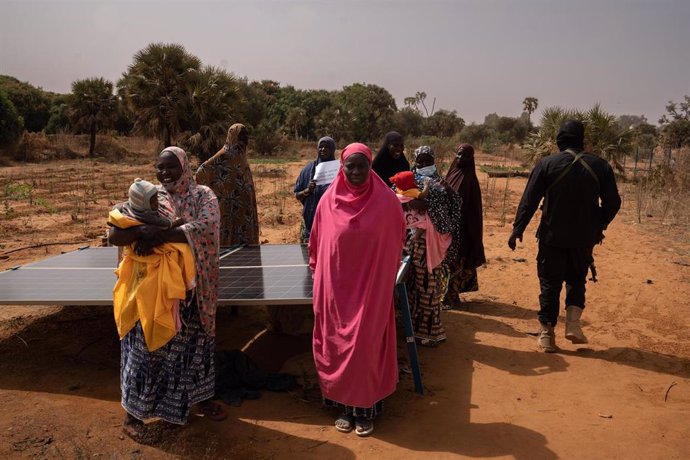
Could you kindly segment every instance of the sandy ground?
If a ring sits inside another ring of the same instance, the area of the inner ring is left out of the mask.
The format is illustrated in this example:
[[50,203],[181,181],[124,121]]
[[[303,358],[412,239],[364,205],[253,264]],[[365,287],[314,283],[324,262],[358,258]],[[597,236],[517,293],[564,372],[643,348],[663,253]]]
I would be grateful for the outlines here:
[[[480,271],[480,291],[467,296],[466,310],[442,313],[449,341],[436,349],[419,349],[426,395],[415,395],[410,375],[403,375],[395,394],[386,401],[385,414],[377,421],[375,435],[366,439],[338,432],[332,427],[333,413],[322,408],[313,390],[263,394],[262,399],[227,408],[229,419],[217,423],[194,415],[189,426],[171,433],[163,443],[153,446],[139,445],[121,435],[122,408],[119,403],[119,345],[109,309],[77,307],[0,306],[0,458],[147,458],[329,459],[504,458],[535,459],[565,458],[690,459],[690,242],[652,217],[636,225],[632,192],[624,196],[624,209],[607,232],[605,244],[595,249],[600,282],[588,285],[588,307],[583,318],[591,344],[576,347],[563,339],[562,323],[557,327],[560,354],[537,353],[535,338],[527,334],[536,329],[537,297],[535,223],[530,225],[523,244],[513,253],[506,247],[510,226],[525,179],[491,180],[480,174],[486,204],[485,241],[488,263]],[[5,192],[0,208],[0,270],[87,244],[100,244],[107,209],[122,198],[133,176],[153,178],[149,160],[120,165],[85,159],[0,168],[0,186]],[[235,318],[225,308],[219,312],[218,349],[243,348],[267,370],[287,369],[306,375],[308,384],[315,384],[309,364],[310,336],[283,336],[264,331],[266,316],[262,308],[243,308]],[[263,242],[280,243],[297,241],[300,209],[290,192],[301,163],[253,165],[259,195]],[[18,184],[32,184],[31,198],[8,199],[7,190]],[[19,248],[57,241],[71,243],[27,249]]]

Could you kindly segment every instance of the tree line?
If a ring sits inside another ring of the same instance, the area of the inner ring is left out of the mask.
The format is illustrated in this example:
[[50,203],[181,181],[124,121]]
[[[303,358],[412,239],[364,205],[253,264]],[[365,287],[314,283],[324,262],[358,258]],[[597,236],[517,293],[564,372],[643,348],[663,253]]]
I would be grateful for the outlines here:
[[538,129],[532,124],[531,115],[538,107],[538,98],[526,97],[522,103],[523,113],[517,117],[500,116],[494,113],[487,115],[483,123],[467,125],[457,112],[436,108],[436,100],[428,101],[426,93],[421,91],[404,99],[404,107],[398,108],[392,95],[384,88],[374,84],[354,83],[339,90],[303,90],[271,80],[250,81],[216,67],[205,65],[181,45],[153,43],[135,54],[131,63],[115,84],[101,77],[73,81],[70,94],[51,93],[9,76],[0,76],[0,148],[16,144],[23,131],[53,133],[66,132],[90,135],[90,154],[94,153],[96,133],[114,131],[121,135],[141,135],[158,138],[163,145],[179,145],[204,160],[223,145],[227,127],[233,122],[242,122],[251,129],[254,150],[262,154],[276,153],[286,139],[314,140],[323,135],[330,135],[341,141],[377,141],[387,131],[394,129],[407,137],[432,136],[447,138],[461,135],[462,139],[491,151],[497,145],[511,144],[524,145],[531,157],[535,158],[553,149],[558,121],[570,117],[587,122],[597,152],[613,162],[630,151],[632,145],[655,143],[659,140],[672,147],[690,145],[690,96],[679,103],[669,102],[659,128],[649,124],[644,116],[624,115],[617,118],[597,106],[586,112],[551,107],[544,110]]

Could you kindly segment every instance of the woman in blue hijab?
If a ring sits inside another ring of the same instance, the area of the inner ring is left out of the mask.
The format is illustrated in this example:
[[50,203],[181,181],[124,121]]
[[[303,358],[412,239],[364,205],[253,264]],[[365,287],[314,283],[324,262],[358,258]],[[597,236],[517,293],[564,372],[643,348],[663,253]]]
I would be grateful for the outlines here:
[[303,219],[300,237],[300,243],[308,243],[314,217],[318,203],[324,193],[330,184],[317,185],[314,179],[317,164],[322,162],[335,160],[336,143],[333,138],[325,136],[318,140],[317,147],[317,159],[307,164],[302,170],[296,182],[294,189],[295,196],[303,204]]

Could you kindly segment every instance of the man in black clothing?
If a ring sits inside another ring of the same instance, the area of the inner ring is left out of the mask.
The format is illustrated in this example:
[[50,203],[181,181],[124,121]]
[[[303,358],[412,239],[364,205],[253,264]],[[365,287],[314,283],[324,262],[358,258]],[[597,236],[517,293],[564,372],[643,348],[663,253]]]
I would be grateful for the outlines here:
[[566,338],[574,343],[588,343],[579,323],[585,304],[585,285],[588,268],[593,263],[592,254],[593,246],[602,240],[603,232],[619,210],[621,203],[613,171],[608,162],[596,156],[583,152],[584,142],[584,126],[581,122],[570,120],[562,125],[557,136],[557,144],[561,152],[544,158],[537,164],[531,173],[517,211],[512,233],[508,241],[509,247],[514,251],[517,239],[522,241],[524,231],[543,198],[541,221],[537,231],[539,243],[537,262],[541,293],[539,299],[540,303],[539,320],[541,326],[538,341],[540,348],[546,352],[556,352],[554,329],[558,320],[560,294],[563,282],[566,282]]

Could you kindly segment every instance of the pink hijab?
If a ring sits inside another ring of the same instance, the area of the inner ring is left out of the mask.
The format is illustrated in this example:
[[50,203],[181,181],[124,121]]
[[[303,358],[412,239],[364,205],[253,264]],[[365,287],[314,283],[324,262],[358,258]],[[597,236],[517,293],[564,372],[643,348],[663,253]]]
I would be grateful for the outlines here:
[[[309,241],[310,267],[314,277],[314,291],[313,302],[315,317],[313,340],[313,352],[323,397],[350,406],[368,408],[394,392],[398,378],[393,293],[396,274],[400,261],[405,233],[405,224],[400,203],[390,188],[372,170],[365,184],[356,187],[348,181],[341,166],[339,173],[318,204]],[[355,153],[365,154],[371,165],[372,157],[370,149],[364,144],[355,143],[347,146],[341,154],[341,163]]]

